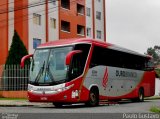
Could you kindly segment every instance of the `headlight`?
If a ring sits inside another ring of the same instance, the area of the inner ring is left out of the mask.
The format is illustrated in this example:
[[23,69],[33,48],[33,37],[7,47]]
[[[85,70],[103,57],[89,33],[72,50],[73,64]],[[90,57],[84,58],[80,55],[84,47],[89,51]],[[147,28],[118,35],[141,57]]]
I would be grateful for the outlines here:
[[65,87],[63,87],[55,90],[58,92],[61,92],[69,89],[73,87],[74,85],[73,83],[72,85]]
[[32,91],[33,90],[33,86],[32,85],[28,85],[28,91]]

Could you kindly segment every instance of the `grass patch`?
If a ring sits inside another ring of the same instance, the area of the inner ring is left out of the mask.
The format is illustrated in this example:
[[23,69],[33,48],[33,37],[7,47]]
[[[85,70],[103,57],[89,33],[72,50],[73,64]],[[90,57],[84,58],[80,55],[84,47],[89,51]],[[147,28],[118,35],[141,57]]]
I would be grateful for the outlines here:
[[145,97],[145,100],[153,100],[160,99],[160,96],[154,96],[150,97]]
[[150,108],[150,111],[156,113],[160,113],[160,107],[158,107],[154,106]]
[[0,98],[0,100],[28,100],[25,98]]

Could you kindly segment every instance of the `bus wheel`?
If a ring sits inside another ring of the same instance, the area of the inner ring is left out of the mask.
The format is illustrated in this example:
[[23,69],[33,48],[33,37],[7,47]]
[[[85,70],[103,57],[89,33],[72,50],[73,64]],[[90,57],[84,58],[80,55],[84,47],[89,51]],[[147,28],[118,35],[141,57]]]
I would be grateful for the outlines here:
[[58,108],[62,107],[63,104],[61,103],[55,102],[57,103],[53,103],[54,106]]
[[143,88],[140,88],[138,93],[138,97],[136,98],[130,99],[134,102],[143,102],[144,100],[144,92]]
[[89,101],[85,104],[88,106],[92,106],[90,107],[97,106],[99,105],[99,93],[97,88],[91,88],[89,96]]
[[144,100],[144,92],[143,88],[140,88],[139,91],[138,96],[138,100],[139,102],[143,102]]

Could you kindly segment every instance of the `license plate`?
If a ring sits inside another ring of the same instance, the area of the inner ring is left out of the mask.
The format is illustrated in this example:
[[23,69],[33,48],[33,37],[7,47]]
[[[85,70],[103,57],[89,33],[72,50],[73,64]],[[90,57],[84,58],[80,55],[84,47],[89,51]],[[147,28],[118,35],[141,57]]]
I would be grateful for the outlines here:
[[41,100],[45,101],[49,99],[46,97],[41,97]]

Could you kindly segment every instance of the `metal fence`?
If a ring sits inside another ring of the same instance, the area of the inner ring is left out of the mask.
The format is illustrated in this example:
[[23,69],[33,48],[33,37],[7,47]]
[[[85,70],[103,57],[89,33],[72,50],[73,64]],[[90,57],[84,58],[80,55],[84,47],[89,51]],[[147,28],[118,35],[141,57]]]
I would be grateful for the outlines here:
[[0,66],[0,90],[7,91],[16,91],[27,90],[28,81],[29,77],[29,67],[27,64],[23,69],[18,65],[2,65],[4,66]]

